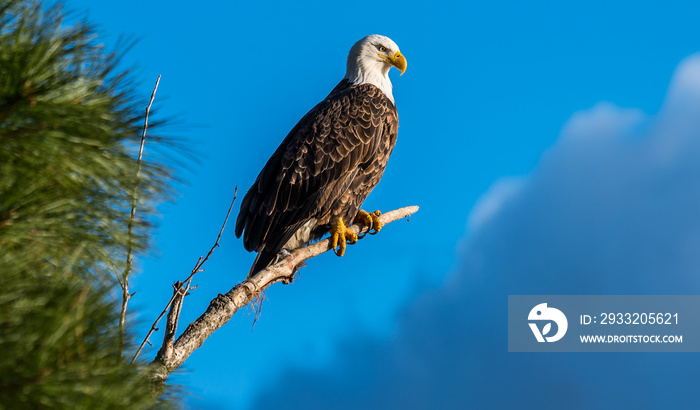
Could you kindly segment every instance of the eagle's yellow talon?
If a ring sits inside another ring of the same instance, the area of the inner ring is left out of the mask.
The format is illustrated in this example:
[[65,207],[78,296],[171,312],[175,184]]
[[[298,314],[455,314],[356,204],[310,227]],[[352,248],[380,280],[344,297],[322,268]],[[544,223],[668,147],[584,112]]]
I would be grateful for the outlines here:
[[[357,234],[351,231],[346,227],[341,218],[333,225],[330,231],[331,244],[331,248],[333,249],[337,256],[343,256],[346,248],[346,243],[353,244],[357,242],[358,238]],[[336,252],[336,246],[338,249]]]
[[382,228],[382,224],[378,217],[381,216],[381,211],[377,210],[371,213],[369,213],[363,210],[359,210],[357,215],[355,218],[355,222],[358,222],[369,228],[368,234],[369,233],[373,235],[379,232]]
[[[342,219],[340,217],[332,226],[330,230],[331,249],[333,249],[337,256],[344,256],[346,245],[355,243],[365,235],[359,236],[347,228]],[[379,210],[369,213],[363,210],[359,210],[353,222],[356,223],[360,223],[369,228],[368,233],[375,235],[381,230],[382,224],[379,219],[381,213]]]

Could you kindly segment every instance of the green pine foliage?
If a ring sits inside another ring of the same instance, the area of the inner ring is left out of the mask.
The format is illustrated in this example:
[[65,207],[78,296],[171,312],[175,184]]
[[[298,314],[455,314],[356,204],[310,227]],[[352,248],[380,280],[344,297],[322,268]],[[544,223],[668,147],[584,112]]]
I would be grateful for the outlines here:
[[[140,90],[137,97],[126,73],[117,71],[117,55],[105,51],[91,27],[85,23],[67,24],[60,6],[46,7],[36,0],[0,0],[0,409],[45,408],[97,409],[106,408],[149,408],[173,403],[153,400],[142,364],[132,365],[121,355],[118,331],[119,299],[114,297],[118,277],[125,269],[126,249],[132,242],[136,250],[147,249],[148,221],[153,215],[155,205],[167,196],[169,172],[161,163],[145,161],[135,192],[136,157],[148,91]],[[126,233],[133,194],[137,192],[138,205],[133,238]],[[164,145],[164,141],[149,137],[147,148]]]

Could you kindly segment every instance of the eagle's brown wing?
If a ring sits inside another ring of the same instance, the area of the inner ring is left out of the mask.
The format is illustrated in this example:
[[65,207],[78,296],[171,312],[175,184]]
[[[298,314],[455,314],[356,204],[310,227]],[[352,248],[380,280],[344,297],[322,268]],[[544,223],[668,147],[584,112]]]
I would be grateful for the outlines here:
[[[325,99],[305,115],[287,136],[269,160],[243,199],[236,224],[236,237],[242,236],[246,250],[260,252],[250,274],[267,266],[296,231],[308,221],[313,220],[316,226],[327,225],[338,210],[357,191],[359,206],[380,178],[396,138],[398,118],[394,104],[376,87],[370,84],[354,85],[344,79]],[[305,238],[305,243],[316,238]]]

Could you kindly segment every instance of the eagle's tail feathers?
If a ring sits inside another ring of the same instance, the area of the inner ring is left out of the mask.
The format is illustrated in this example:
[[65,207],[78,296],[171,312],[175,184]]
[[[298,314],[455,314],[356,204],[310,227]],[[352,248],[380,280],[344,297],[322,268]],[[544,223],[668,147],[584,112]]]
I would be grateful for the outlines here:
[[277,262],[278,258],[278,252],[271,252],[264,249],[258,253],[256,258],[248,274],[248,278],[252,277],[260,271]]
[[[287,228],[282,232],[278,234],[269,236],[276,239],[271,239],[259,252],[249,272],[248,279],[260,271],[278,262],[289,254],[289,251],[308,244],[311,239],[313,239],[311,231],[317,220],[311,219],[296,224]],[[296,235],[299,230],[300,235]]]

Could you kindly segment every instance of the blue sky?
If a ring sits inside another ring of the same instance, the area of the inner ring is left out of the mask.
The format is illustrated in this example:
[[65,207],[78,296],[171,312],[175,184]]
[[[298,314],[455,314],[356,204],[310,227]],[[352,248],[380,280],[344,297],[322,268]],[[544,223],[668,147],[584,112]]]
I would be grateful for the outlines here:
[[[160,118],[173,117],[179,125],[169,132],[186,139],[199,160],[180,172],[185,181],[175,203],[164,205],[155,243],[157,255],[139,260],[140,275],[132,283],[139,335],[143,333],[171,296],[170,283],[182,278],[215,239],[236,185],[244,193],[274,149],[299,118],[342,78],[349,46],[368,33],[386,34],[396,41],[409,62],[405,75],[391,74],[401,122],[397,146],[382,181],[366,202],[366,209],[392,209],[407,205],[421,205],[420,213],[350,247],[342,260],[328,253],[310,262],[293,285],[270,287],[260,318],[251,332],[253,315],[241,312],[194,353],[173,380],[188,386],[190,408],[320,408],[337,407],[424,408],[427,403],[457,408],[527,405],[589,408],[636,403],[645,408],[666,403],[682,405],[695,396],[697,358],[679,354],[507,354],[504,313],[508,294],[585,293],[616,294],[699,293],[700,215],[700,170],[695,159],[699,153],[700,64],[693,54],[700,51],[700,3],[694,2],[387,2],[319,3],[140,1],[103,2],[67,0],[68,7],[98,24],[108,46],[124,34],[140,40],[123,61],[134,68],[146,99],[158,74],[163,75],[155,104]],[[255,255],[245,252],[230,226],[184,307],[182,324],[197,318],[211,299],[243,280]],[[557,395],[540,390],[539,380],[556,380]]]

